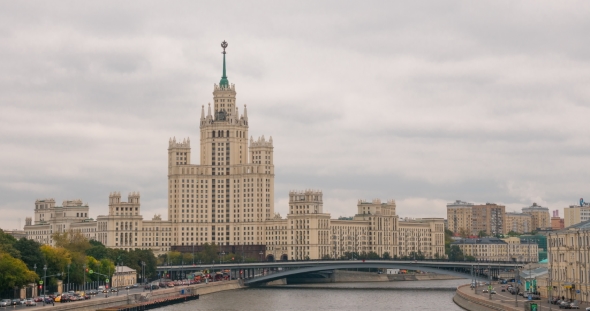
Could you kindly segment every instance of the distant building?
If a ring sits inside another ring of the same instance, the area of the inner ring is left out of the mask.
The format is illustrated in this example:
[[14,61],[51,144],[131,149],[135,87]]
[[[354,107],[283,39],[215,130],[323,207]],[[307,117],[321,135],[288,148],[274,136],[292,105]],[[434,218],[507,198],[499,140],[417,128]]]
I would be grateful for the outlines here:
[[18,240],[22,238],[26,238],[26,232],[23,230],[3,230],[4,233],[12,236],[16,239]]
[[551,229],[554,230],[559,230],[564,229],[565,225],[564,219],[559,217],[559,210],[555,210],[553,211],[553,215],[551,218]]
[[488,236],[493,236],[504,233],[506,215],[505,214],[505,206],[492,203],[485,203],[487,204],[475,205],[472,208],[472,223],[471,234],[476,235],[483,230]]
[[473,257],[478,261],[498,262],[504,261],[527,262],[538,262],[538,250],[536,244],[521,244],[519,238],[512,237],[504,240],[496,238],[466,239],[462,239],[451,243],[452,246],[458,246],[462,251],[464,255]]
[[564,209],[564,226],[569,227],[577,224],[583,222],[590,220],[590,207],[586,203],[581,206],[577,205],[571,205]]
[[465,232],[471,233],[472,221],[472,208],[474,204],[466,202],[460,200],[456,200],[455,202],[447,204],[447,228],[456,234],[460,233],[462,230]]
[[532,231],[532,217],[530,214],[520,213],[506,212],[506,224],[504,230],[506,234],[512,231],[513,232],[521,234],[523,233],[527,233]]
[[549,211],[548,207],[543,207],[536,204],[538,203],[534,203],[528,207],[522,208],[522,212],[526,214],[530,214],[532,217],[532,230],[538,230],[538,229],[551,227]]

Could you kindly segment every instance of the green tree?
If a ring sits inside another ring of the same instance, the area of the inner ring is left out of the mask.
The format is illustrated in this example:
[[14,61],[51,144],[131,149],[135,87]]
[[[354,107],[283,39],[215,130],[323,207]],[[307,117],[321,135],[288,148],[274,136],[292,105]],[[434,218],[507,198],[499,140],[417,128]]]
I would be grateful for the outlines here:
[[486,237],[487,235],[486,231],[482,230],[481,229],[478,233],[478,237],[481,238]]
[[42,269],[44,262],[43,254],[40,249],[41,244],[33,240],[22,238],[14,244],[15,249],[17,249],[21,255],[20,259],[26,264],[29,270],[34,270],[35,264],[38,269]]
[[87,249],[90,249],[91,245],[88,239],[80,232],[72,230],[62,232],[56,232],[51,235],[57,247],[62,247],[68,250],[73,253],[77,253],[86,254]]
[[[46,275],[55,275],[63,272],[67,272],[67,265],[72,263],[72,254],[67,250],[63,248],[59,247],[53,247],[49,245],[42,245],[40,248],[41,252],[43,255],[47,268]],[[54,284],[55,282],[55,278],[51,277],[49,283]],[[39,276],[41,277],[46,274],[40,270]],[[38,267],[38,269],[42,269],[42,267]]]
[[15,247],[15,245],[17,241],[14,237],[10,235],[5,233],[1,228],[0,231],[0,251],[3,252],[10,254],[11,256],[15,258],[20,259],[20,253]]
[[86,255],[91,256],[97,259],[97,260],[101,260],[108,257],[108,253],[107,249],[101,242],[94,240],[89,240],[90,248],[86,251]]
[[13,257],[7,253],[0,253],[0,271],[3,271],[0,274],[0,291],[11,289],[15,287],[21,287],[36,280],[37,276],[34,272],[29,270],[26,265],[22,260]]
[[461,261],[465,260],[465,258],[461,249],[456,245],[452,245],[450,248],[450,251],[448,255],[449,260],[454,261]]
[[366,257],[367,259],[374,260],[380,259],[380,256],[375,252],[372,251],[368,253]]
[[389,252],[385,252],[384,251],[383,256],[382,258],[386,260],[392,259],[391,258],[391,256]]

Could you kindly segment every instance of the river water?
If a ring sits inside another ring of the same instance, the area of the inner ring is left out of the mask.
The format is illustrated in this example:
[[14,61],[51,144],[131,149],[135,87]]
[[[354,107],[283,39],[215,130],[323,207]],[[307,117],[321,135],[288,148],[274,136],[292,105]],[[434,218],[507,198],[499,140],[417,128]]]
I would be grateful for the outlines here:
[[264,288],[250,288],[216,293],[202,296],[197,300],[161,308],[156,310],[165,311],[192,311],[196,310],[215,311],[227,310],[262,311],[272,311],[279,310],[292,311],[331,310],[345,311],[372,310],[420,310],[426,311],[433,310],[458,311],[463,309],[454,304],[452,300],[457,286],[471,282],[468,280],[444,280],[438,281],[371,282],[291,285]]

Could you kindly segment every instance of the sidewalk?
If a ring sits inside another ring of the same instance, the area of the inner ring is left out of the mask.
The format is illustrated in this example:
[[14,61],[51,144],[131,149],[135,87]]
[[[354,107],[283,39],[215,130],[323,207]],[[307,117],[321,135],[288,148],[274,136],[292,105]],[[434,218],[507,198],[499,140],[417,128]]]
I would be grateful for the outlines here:
[[[480,292],[485,288],[483,287],[477,287],[477,294],[471,289],[469,284],[458,287],[457,291],[464,295],[468,296],[476,301],[492,303],[500,307],[505,310],[524,310],[524,302],[528,300],[518,295],[518,303],[515,307],[515,295],[513,295],[508,292],[500,292],[499,289],[497,294],[492,294],[492,300],[489,300],[489,294]],[[539,305],[539,311],[560,310],[558,305],[550,305],[545,297],[541,300],[534,301]],[[586,303],[580,303],[580,310],[585,310],[590,304]]]

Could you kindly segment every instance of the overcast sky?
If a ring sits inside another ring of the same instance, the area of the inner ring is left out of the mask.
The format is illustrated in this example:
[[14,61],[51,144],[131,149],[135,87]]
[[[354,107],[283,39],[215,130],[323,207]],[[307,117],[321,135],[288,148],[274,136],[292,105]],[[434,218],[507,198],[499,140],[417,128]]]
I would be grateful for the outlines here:
[[25,216],[33,216],[35,199],[55,198],[58,204],[67,199],[81,199],[90,205],[92,217],[107,213],[109,191],[141,192],[143,216],[148,219],[158,212],[166,219],[167,140],[191,137],[193,149],[192,162],[197,164],[200,108],[212,101],[213,83],[219,83],[222,63],[220,41],[228,40],[228,80],[236,85],[238,107],[247,104],[251,136],[273,136],[275,169],[275,211],[286,214],[288,190],[321,189],[324,193],[324,210],[334,217],[354,215],[358,199],[396,199],[401,217],[446,217],[446,203],[459,199],[476,203],[494,202],[507,205],[507,210],[519,210],[534,203],[560,210],[587,195],[590,172],[590,61],[590,1],[300,1],[111,1],[3,1],[0,10],[0,229],[23,228]]

